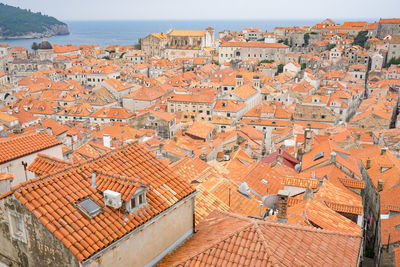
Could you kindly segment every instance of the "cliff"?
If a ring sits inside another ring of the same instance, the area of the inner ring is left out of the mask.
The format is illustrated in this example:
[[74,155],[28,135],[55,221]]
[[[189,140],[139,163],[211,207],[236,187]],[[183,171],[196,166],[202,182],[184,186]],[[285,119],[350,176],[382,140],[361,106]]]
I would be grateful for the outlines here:
[[45,36],[49,37],[56,35],[62,35],[69,34],[69,30],[67,25],[53,17],[41,14],[40,12],[36,13],[26,10],[0,3],[0,39],[8,39],[31,38],[39,38]]

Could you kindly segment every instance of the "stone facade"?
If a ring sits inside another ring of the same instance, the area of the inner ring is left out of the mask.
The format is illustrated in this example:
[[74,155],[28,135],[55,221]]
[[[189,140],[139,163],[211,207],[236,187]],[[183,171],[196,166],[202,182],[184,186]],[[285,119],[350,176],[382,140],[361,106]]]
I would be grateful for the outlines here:
[[389,49],[387,59],[388,61],[393,58],[400,58],[400,35],[393,35],[392,38],[389,43]]
[[381,19],[378,24],[377,31],[378,38],[382,39],[386,36],[390,34],[400,34],[400,19]]
[[51,266],[57,263],[57,266],[68,266],[76,267],[80,266],[78,261],[70,251],[30,212],[13,196],[4,198],[0,201],[0,266],[4,266],[1,263],[6,264],[6,266]]
[[249,59],[258,59],[259,61],[266,60],[278,60],[285,61],[285,55],[289,52],[289,47],[283,44],[279,43],[269,43],[247,42],[226,42],[219,46],[219,65],[234,60],[245,61]]
[[149,57],[162,57],[163,55],[163,51],[165,47],[166,41],[167,38],[165,33],[152,33],[142,39],[141,44],[141,50],[146,53]]
[[157,131],[157,135],[165,139],[169,139],[173,137],[175,133],[179,130],[179,126],[176,122],[175,118],[169,121],[151,112],[146,112],[146,113],[139,115],[132,120],[131,125],[133,128],[140,129],[146,128],[147,129],[153,129]]
[[368,163],[367,161],[365,167],[363,163],[360,163],[360,170],[362,178],[365,182],[365,188],[363,193],[364,221],[366,225],[363,238],[364,238],[364,250],[369,250],[374,252],[375,258],[375,264],[379,263],[381,248],[380,246],[381,242],[380,219],[380,196],[372,181],[367,173]]
[[205,47],[211,48],[215,46],[214,33],[214,29],[210,27],[205,30],[201,31],[185,30],[171,30],[167,35],[167,39],[164,52],[164,57],[170,59],[185,57],[196,57],[201,56],[201,53]]

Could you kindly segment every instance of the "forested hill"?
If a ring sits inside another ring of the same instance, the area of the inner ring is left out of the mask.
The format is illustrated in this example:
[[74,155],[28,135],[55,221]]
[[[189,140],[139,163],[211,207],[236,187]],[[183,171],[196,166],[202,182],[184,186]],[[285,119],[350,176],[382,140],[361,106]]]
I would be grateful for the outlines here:
[[35,38],[45,36],[51,36],[61,34],[69,34],[68,25],[60,21],[53,17],[41,14],[40,12],[36,13],[20,8],[7,5],[0,3],[0,39],[29,38]]

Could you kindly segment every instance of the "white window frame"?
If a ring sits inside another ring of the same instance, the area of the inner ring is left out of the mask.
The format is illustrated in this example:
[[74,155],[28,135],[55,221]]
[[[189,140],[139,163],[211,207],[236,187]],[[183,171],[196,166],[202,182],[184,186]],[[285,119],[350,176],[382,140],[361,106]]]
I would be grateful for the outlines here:
[[[127,204],[127,210],[130,212],[128,213],[132,213],[143,207],[147,205],[147,201],[146,194],[148,188],[146,187],[141,186],[141,188],[140,186]],[[135,204],[136,205],[132,206],[132,202],[133,198],[135,200]],[[142,198],[142,203],[139,203],[139,200],[141,196]]]

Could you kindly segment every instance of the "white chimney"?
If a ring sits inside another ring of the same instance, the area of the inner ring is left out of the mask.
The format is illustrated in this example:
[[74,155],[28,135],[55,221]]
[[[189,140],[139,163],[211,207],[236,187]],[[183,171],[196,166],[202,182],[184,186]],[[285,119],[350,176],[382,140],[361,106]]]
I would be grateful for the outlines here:
[[244,195],[247,195],[245,196],[250,197],[251,191],[251,190],[247,184],[248,183],[244,182],[239,186],[238,191]]
[[93,171],[92,173],[91,182],[91,186],[96,189],[97,188],[96,179],[96,172]]
[[103,134],[103,145],[106,147],[111,148],[111,138],[109,134]]

